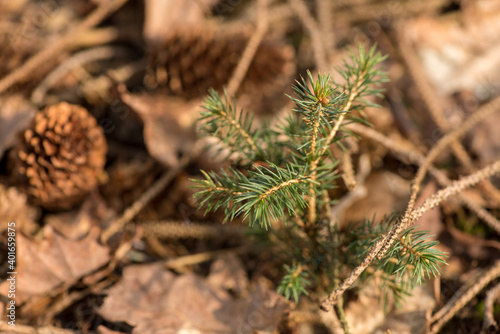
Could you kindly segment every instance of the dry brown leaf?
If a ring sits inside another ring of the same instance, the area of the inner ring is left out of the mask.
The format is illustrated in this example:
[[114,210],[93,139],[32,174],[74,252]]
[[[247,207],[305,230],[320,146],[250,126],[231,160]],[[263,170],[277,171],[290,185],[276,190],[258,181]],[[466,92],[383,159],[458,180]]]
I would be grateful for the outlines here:
[[481,122],[471,131],[469,135],[471,139],[471,151],[477,156],[481,166],[484,166],[491,163],[500,157],[500,133],[499,129],[500,119],[500,113],[497,112],[488,117],[489,118]]
[[422,17],[413,21],[405,22],[405,30],[409,39],[413,41],[422,60],[426,74],[434,84],[436,90],[444,94],[449,94],[464,89],[476,92],[484,98],[491,96],[499,89],[497,83],[500,79],[500,50],[499,46],[500,36],[498,32],[500,28],[500,9],[499,5],[487,7],[483,5],[488,2],[493,3],[494,1],[468,1],[469,6],[455,16],[439,17]]
[[18,133],[26,128],[30,123],[34,117],[37,111],[38,110],[20,95],[12,95],[4,98],[0,98],[0,158],[2,157],[5,151],[16,144],[16,140],[18,140]]
[[182,330],[187,332],[200,333],[253,333],[259,330],[269,333],[275,330],[286,307],[286,302],[273,291],[268,289],[264,281],[257,281],[253,288],[249,291],[246,299],[235,299],[223,288],[211,285],[204,279],[194,274],[187,274],[177,277],[158,263],[145,265],[133,265],[125,268],[122,281],[109,290],[109,294],[100,310],[100,314],[109,321],[123,321],[135,326],[133,333],[152,333],[161,331],[163,333],[178,333]]
[[181,26],[198,25],[204,19],[205,13],[209,11],[210,7],[220,0],[188,0],[184,1],[170,0],[145,0],[145,7],[144,37],[150,42],[161,40],[174,28]]
[[[44,238],[40,243],[19,233],[16,235],[17,249],[17,265],[16,270],[18,277],[16,289],[16,303],[22,304],[31,296],[46,293],[63,283],[71,284],[86,274],[102,266],[109,261],[109,249],[101,245],[97,241],[100,234],[100,229],[96,227],[92,228],[86,237],[80,240],[69,240],[60,235],[51,226],[44,226]],[[6,295],[9,288],[8,282],[1,282],[0,287],[0,294]]]
[[396,211],[403,211],[409,197],[410,187],[409,182],[405,180],[398,175],[388,171],[378,171],[372,173],[368,176],[364,185],[367,188],[366,197],[360,199],[350,207],[340,216],[343,222],[363,221],[365,219],[375,219],[375,221],[382,219],[384,215],[387,216]]
[[[27,200],[27,195],[19,191],[14,187],[7,187],[1,184],[0,185],[0,216],[3,222],[15,222],[16,226],[16,231],[21,232],[21,231],[29,235],[30,234],[34,233],[38,226],[37,222],[40,215],[40,210],[39,208],[28,205]],[[0,232],[8,228],[6,223],[0,226]]]
[[100,196],[98,192],[94,191],[88,196],[84,202],[78,209],[51,214],[47,213],[44,217],[44,225],[50,225],[67,239],[75,240],[79,239],[88,234],[89,231],[92,226],[100,226],[101,222],[109,221],[116,213],[106,206],[104,199]]
[[189,152],[195,140],[193,125],[199,113],[200,107],[200,101],[197,100],[188,102],[175,98],[157,95],[134,96],[127,92],[125,87],[122,85],[118,88],[120,92],[122,100],[140,116],[144,123],[144,141],[149,153],[153,157],[167,167],[177,166],[179,159],[179,155]]
[[360,292],[358,299],[348,304],[345,310],[346,316],[351,333],[369,334],[385,334],[390,330],[391,334],[401,334],[424,333],[426,326],[426,312],[434,307],[435,302],[430,291],[430,286],[419,286],[415,287],[411,296],[406,296],[401,302],[400,308],[394,307],[393,300],[390,299],[387,306],[387,313],[384,312],[383,297],[376,283],[372,281],[364,288]]
[[431,292],[432,284],[426,284],[428,285],[415,287],[411,296],[405,297],[404,301],[401,304],[401,308],[396,308],[387,314],[382,325],[372,332],[374,334],[387,334],[389,329],[391,334],[402,334],[425,333],[426,325],[427,324],[426,313],[434,308],[436,303]]
[[224,253],[217,258],[212,265],[209,277],[208,278],[208,283],[215,287],[220,287],[225,289],[234,291],[238,295],[240,295],[248,289],[248,280],[247,273],[240,259],[233,253]]

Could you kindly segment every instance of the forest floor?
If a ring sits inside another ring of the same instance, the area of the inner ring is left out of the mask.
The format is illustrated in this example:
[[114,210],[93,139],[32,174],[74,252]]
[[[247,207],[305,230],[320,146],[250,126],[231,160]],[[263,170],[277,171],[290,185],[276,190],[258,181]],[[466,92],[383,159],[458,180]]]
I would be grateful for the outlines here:
[[229,166],[231,158],[221,159],[206,147],[211,138],[200,138],[196,123],[209,87],[226,92],[260,124],[272,123],[294,110],[292,85],[310,70],[314,75],[329,73],[337,83],[342,80],[336,71],[352,49],[374,47],[387,58],[379,65],[389,74],[381,95],[370,100],[381,107],[367,107],[361,114],[371,127],[342,129],[343,133],[356,133],[344,141],[344,150],[332,144],[331,155],[339,161],[338,177],[329,197],[337,200],[330,213],[339,234],[364,220],[377,221],[405,209],[412,193],[412,181],[433,148],[450,139],[432,162],[417,198],[417,206],[453,181],[500,161],[500,2],[495,0],[337,0],[182,0],[78,0],[0,1],[0,275],[1,333],[370,333],[492,333],[499,330],[500,312],[500,178],[492,177],[443,201],[415,222],[418,229],[429,231],[447,256],[438,276],[429,278],[396,306],[393,301],[383,302],[382,293],[375,284],[355,285],[343,295],[343,311],[326,313],[319,308],[326,291],[314,288],[296,304],[276,292],[284,272],[282,258],[276,255],[272,237],[263,243],[261,230],[239,218],[225,222],[224,210],[208,213],[196,203],[192,179],[201,179],[203,171],[218,171]]

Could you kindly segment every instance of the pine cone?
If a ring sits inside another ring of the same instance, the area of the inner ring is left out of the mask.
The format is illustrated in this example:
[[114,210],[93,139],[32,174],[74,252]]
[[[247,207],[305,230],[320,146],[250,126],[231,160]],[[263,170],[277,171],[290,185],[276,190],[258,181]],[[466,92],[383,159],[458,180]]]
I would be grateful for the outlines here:
[[[146,76],[147,83],[165,86],[169,89],[169,93],[189,99],[192,99],[205,96],[210,87],[220,91],[229,81],[237,65],[251,35],[250,33],[223,34],[209,30],[193,29],[179,30],[172,33],[163,42],[156,45],[150,53],[149,64],[155,73]],[[256,53],[239,90],[239,94],[249,94],[254,102],[279,92],[281,96],[295,71],[293,48],[278,41],[263,40]]]
[[82,107],[63,102],[53,106],[50,106],[38,113],[30,127],[25,130],[21,140],[21,144],[14,152],[14,174],[17,179],[22,182],[31,200],[35,203],[51,210],[62,209],[68,209],[82,201],[86,194],[97,186],[97,177],[104,167],[107,147],[103,132],[93,117]]

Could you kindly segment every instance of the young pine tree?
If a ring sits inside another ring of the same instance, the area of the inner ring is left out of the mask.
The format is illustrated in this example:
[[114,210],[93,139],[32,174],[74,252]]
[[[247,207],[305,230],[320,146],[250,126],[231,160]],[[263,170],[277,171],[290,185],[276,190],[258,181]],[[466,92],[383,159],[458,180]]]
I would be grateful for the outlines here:
[[[351,122],[367,122],[361,116],[365,107],[376,105],[366,99],[371,96],[381,96],[381,82],[386,81],[386,75],[380,68],[380,64],[385,58],[372,48],[367,52],[360,46],[358,54],[352,54],[339,71],[344,80],[343,84],[335,84],[328,75],[319,75],[315,81],[310,73],[294,86],[295,96],[290,98],[296,103],[293,111],[279,127],[253,126],[251,116],[240,110],[224,95],[211,91],[205,101],[201,119],[201,133],[219,138],[232,160],[232,168],[218,172],[203,172],[205,178],[195,182],[200,191],[196,194],[200,206],[209,211],[224,209],[226,221],[240,217],[273,237],[276,252],[284,262],[284,275],[277,291],[298,302],[300,295],[313,291],[321,293],[332,288],[363,260],[370,247],[389,230],[398,217],[394,214],[380,222],[367,221],[340,234],[329,213],[336,200],[329,197],[329,192],[336,184],[338,162],[330,150],[332,145],[341,145],[342,136],[353,136],[344,126]],[[444,254],[434,249],[436,242],[427,241],[427,233],[407,229],[381,260],[361,276],[361,281],[374,278],[397,298],[409,292],[414,283],[420,283],[425,275],[438,275],[438,263],[443,263]]]

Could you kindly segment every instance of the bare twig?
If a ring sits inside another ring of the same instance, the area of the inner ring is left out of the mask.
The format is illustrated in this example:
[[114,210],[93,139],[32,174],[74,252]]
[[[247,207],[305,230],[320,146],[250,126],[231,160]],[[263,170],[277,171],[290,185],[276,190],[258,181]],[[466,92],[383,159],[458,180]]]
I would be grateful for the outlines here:
[[359,266],[355,268],[339,287],[337,290],[331,292],[327,299],[323,300],[321,307],[324,311],[329,311],[332,306],[348,287],[352,285],[359,276],[370,264],[375,258],[379,258],[386,253],[400,234],[407,228],[417,220],[426,212],[436,206],[450,196],[455,195],[491,176],[500,172],[500,160],[497,160],[496,162],[468,176],[454,182],[446,188],[441,190],[429,198],[421,205],[413,210],[408,210],[403,217],[390,232],[385,235],[384,237],[377,241],[368,254]]
[[35,104],[41,104],[43,101],[48,90],[70,71],[75,68],[97,60],[107,59],[121,55],[126,53],[126,49],[122,48],[104,46],[85,50],[76,53],[66,60],[50,73],[45,78],[33,91],[31,97],[31,101]]
[[487,291],[485,301],[484,317],[483,324],[483,333],[492,333],[497,332],[499,328],[497,323],[493,315],[493,306],[494,302],[500,298],[500,282],[494,287]]
[[317,10],[319,23],[322,31],[322,38],[327,58],[328,59],[330,54],[333,50],[335,44],[333,31],[332,26],[333,20],[332,16],[334,4],[334,1],[326,0],[316,0],[317,6]]
[[101,2],[98,8],[84,19],[80,24],[73,29],[70,30],[58,40],[29,59],[20,67],[16,69],[0,80],[0,93],[2,93],[16,83],[27,78],[35,69],[74,42],[75,37],[86,30],[100,23],[102,20],[125,4],[128,0],[113,0]]
[[[451,130],[451,126],[445,117],[437,97],[433,88],[425,75],[422,67],[416,55],[416,52],[412,46],[405,39],[401,30],[398,36],[401,53],[406,62],[411,75],[421,96],[426,104],[433,119],[441,130],[445,133],[449,132]],[[450,144],[454,154],[465,168],[468,173],[472,173],[475,169],[471,159],[462,144],[456,139]],[[489,181],[485,181],[483,188],[490,196],[494,198],[497,203],[500,202],[500,193]]]
[[[352,123],[347,126],[348,129],[363,136],[371,139],[381,144],[396,154],[405,158],[410,162],[417,165],[422,165],[425,161],[425,156],[414,149],[409,149],[397,142],[387,137],[373,129],[358,123]],[[500,234],[500,221],[478,204],[471,199],[465,194],[459,194],[458,197],[462,203],[470,209],[489,226]],[[445,173],[430,165],[429,171],[443,188],[447,186],[452,182],[448,178]]]
[[500,275],[500,261],[497,261],[491,268],[484,270],[483,274],[479,275],[479,278],[476,283],[471,286],[471,288],[466,291],[462,295],[462,291],[457,292],[461,295],[453,298],[442,308],[446,312],[438,311],[439,317],[433,316],[431,321],[437,321],[431,328],[431,333],[438,333],[443,326],[447,322],[489,283]]
[[289,0],[291,6],[295,13],[299,18],[311,37],[315,58],[316,64],[319,71],[324,71],[328,70],[327,65],[326,53],[324,48],[323,41],[320,28],[315,20],[310,13],[307,7],[302,0]]
[[470,129],[487,116],[500,109],[500,96],[499,96],[482,107],[471,116],[456,129],[450,132],[443,137],[439,141],[432,149],[426,157],[426,159],[420,167],[413,181],[411,192],[411,197],[407,208],[412,208],[414,204],[422,182],[427,171],[437,157],[441,152],[458,138],[462,136],[470,130]]
[[244,78],[256,52],[267,30],[268,24],[267,10],[268,0],[258,0],[258,4],[257,27],[255,31],[252,35],[239,61],[227,86],[228,96],[234,96],[236,93]]
[[101,236],[101,241],[104,243],[108,241],[113,235],[119,231],[134,217],[155,197],[160,193],[183,168],[187,165],[190,160],[190,156],[186,154],[180,161],[179,165],[167,171],[145,192],[129,207],[125,210],[123,214],[112,222],[106,230],[104,230]]

